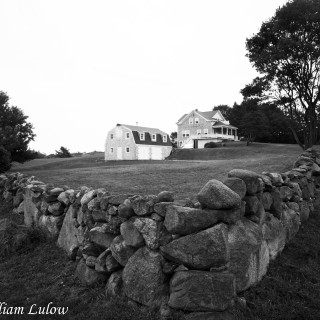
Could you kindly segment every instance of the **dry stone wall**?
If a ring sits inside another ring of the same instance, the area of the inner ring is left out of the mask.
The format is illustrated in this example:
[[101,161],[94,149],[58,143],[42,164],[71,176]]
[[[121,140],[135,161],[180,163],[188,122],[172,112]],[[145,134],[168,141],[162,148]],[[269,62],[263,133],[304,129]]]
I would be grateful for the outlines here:
[[143,305],[159,308],[164,318],[176,310],[185,311],[187,319],[206,319],[228,315],[228,309],[235,303],[238,293],[258,283],[266,273],[271,259],[275,259],[297,232],[300,226],[319,205],[320,197],[320,160],[315,150],[307,149],[295,162],[292,170],[281,174],[265,172],[258,174],[250,171],[237,169],[231,170],[223,183],[217,180],[211,180],[199,191],[196,202],[189,199],[177,200],[172,192],[164,191],[156,195],[111,194],[106,190],[83,187],[79,190],[72,190],[66,186],[58,188],[19,173],[0,175],[0,191],[5,201],[12,201],[15,214],[23,214],[26,226],[39,226],[51,237],[56,237],[58,246],[64,249],[70,258],[78,261],[75,274],[84,285],[92,285],[98,282],[106,282],[106,297],[123,296]]

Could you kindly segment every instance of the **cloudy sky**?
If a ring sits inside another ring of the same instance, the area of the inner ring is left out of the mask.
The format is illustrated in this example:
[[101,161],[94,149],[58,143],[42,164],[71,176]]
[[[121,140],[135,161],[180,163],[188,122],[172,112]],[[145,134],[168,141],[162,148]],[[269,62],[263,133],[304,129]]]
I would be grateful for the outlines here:
[[202,111],[207,111],[220,104],[232,105],[243,100],[239,91],[257,75],[246,57],[245,40],[259,30],[262,22],[268,20],[279,6],[285,4],[286,0],[231,0],[227,1],[207,0],[24,0],[0,0],[0,89],[9,95],[11,104],[20,107],[29,118],[37,135],[30,148],[49,154],[65,145],[72,152],[103,151],[106,133],[118,123],[155,127],[170,133],[177,130],[176,122],[184,114],[196,108]]

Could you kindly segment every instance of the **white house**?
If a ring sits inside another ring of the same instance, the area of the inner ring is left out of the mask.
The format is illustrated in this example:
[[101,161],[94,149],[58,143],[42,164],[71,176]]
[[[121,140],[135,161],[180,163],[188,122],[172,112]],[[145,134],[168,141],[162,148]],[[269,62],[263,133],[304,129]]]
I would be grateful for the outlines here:
[[178,148],[204,148],[205,143],[210,142],[219,142],[225,140],[238,141],[237,131],[237,127],[233,126],[227,121],[225,119],[219,110],[215,110],[202,112],[196,109],[182,116],[177,123],[178,127],[177,138],[178,143],[177,144]]
[[105,160],[163,160],[171,153],[172,147],[168,134],[158,129],[145,127],[121,124],[117,124],[114,128],[109,131],[105,143]]

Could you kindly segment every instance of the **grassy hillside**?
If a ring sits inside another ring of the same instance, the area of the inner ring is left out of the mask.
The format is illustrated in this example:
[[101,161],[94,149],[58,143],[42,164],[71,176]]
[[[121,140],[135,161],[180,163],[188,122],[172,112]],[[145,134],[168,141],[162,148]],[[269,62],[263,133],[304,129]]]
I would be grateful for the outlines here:
[[240,142],[220,149],[181,150],[187,154],[200,154],[215,155],[216,159],[203,161],[195,160],[191,161],[179,160],[173,161],[169,160],[161,161],[111,161],[105,162],[101,155],[64,159],[37,159],[22,165],[15,165],[11,171],[17,171],[35,176],[42,181],[58,186],[67,185],[73,188],[78,188],[84,185],[95,188],[104,187],[112,193],[156,194],[164,190],[172,190],[178,198],[194,197],[208,180],[213,179],[224,180],[230,170],[236,168],[252,170],[259,173],[263,171],[282,172],[289,170],[296,158],[301,152],[300,148],[294,145],[253,144],[247,148],[244,143]]

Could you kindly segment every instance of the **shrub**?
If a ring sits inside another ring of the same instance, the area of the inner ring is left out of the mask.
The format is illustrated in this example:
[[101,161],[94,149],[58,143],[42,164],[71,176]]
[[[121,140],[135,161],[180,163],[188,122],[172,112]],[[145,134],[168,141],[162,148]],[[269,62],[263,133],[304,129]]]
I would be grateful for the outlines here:
[[10,153],[2,146],[0,146],[0,173],[2,173],[10,169],[11,167],[11,160]]
[[204,147],[205,148],[215,148],[219,147],[218,143],[213,142],[209,142],[205,144]]

